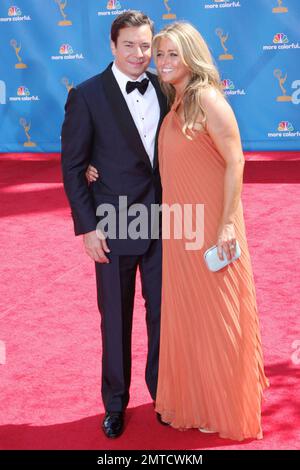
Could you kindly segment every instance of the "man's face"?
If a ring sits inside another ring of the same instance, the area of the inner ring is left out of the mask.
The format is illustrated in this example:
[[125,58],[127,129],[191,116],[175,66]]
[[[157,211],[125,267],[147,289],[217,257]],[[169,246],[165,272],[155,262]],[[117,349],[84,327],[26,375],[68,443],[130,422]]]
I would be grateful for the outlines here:
[[149,24],[137,27],[127,27],[120,30],[116,45],[112,40],[111,45],[112,52],[115,57],[115,62],[118,69],[130,78],[135,80],[148,68],[151,58],[151,52],[152,34]]

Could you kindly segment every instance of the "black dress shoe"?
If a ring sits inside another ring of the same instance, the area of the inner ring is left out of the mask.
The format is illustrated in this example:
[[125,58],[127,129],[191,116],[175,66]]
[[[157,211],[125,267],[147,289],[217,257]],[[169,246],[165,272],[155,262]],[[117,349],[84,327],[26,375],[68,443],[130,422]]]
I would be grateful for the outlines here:
[[124,429],[124,413],[122,412],[106,412],[105,415],[102,426],[103,431],[107,438],[115,438],[119,437],[122,433]]
[[156,416],[158,421],[161,425],[168,426],[169,426],[169,423],[164,422],[161,417],[161,414],[156,412]]

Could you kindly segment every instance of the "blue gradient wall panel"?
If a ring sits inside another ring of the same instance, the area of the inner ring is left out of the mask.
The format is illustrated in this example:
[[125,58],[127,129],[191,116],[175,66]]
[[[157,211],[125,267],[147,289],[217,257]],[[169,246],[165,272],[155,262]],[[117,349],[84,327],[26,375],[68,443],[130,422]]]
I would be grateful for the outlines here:
[[0,0],[0,152],[49,152],[60,151],[60,133],[64,105],[69,88],[103,70],[112,59],[109,44],[110,25],[116,15],[129,8],[141,9],[154,19],[157,31],[166,24],[175,20],[188,20],[198,28],[207,41],[220,71],[226,93],[236,113],[245,150],[300,150],[300,0],[294,0],[120,0],[15,0]]

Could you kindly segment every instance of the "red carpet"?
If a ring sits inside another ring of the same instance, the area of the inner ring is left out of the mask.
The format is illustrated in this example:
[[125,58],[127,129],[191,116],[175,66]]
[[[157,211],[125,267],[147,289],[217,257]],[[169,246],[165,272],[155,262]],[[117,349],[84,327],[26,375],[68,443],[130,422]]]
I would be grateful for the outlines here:
[[100,338],[93,265],[83,252],[81,239],[73,237],[73,228],[62,186],[57,155],[5,155],[0,155],[1,232],[1,269],[0,348],[6,345],[6,362],[0,366],[1,382],[0,449],[295,449],[299,448],[299,402],[300,342],[299,322],[300,258],[299,246],[300,168],[299,154],[284,161],[275,158],[247,157],[243,197],[249,244],[253,261],[261,323],[266,369],[271,385],[263,405],[264,440],[239,443],[201,434],[195,430],[179,432],[157,423],[144,381],[144,372],[146,340],[143,303],[138,282],[133,340],[133,376],[126,431],[122,437],[114,441],[105,439],[100,428],[103,410],[100,395]]

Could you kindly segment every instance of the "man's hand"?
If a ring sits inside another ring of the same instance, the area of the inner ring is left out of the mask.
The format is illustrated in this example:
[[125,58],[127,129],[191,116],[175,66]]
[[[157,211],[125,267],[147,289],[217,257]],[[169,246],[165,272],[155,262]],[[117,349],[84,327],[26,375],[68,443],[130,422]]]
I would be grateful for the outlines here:
[[99,174],[97,169],[90,164],[89,165],[86,171],[85,175],[88,182],[89,183],[95,182],[99,178]]
[[109,259],[105,255],[105,253],[109,253],[110,251],[107,245],[104,235],[101,236],[101,240],[96,231],[91,231],[83,235],[83,241],[86,253],[91,258],[96,262],[103,263],[109,263]]

